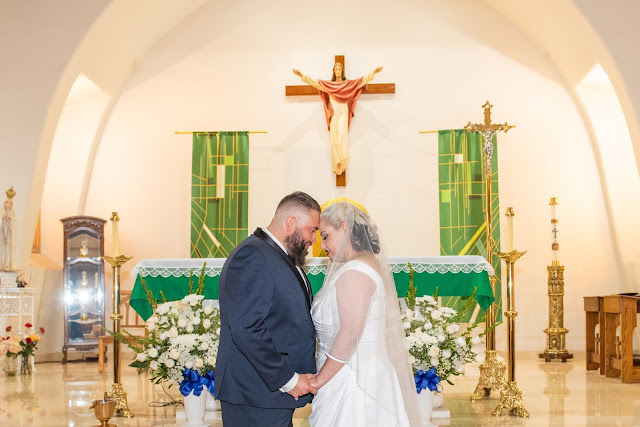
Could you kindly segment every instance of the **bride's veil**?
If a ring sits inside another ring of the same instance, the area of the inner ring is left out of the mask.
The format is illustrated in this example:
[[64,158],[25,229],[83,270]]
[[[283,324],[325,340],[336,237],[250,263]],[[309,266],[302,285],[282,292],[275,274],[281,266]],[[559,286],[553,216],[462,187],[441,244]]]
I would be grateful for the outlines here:
[[[347,202],[336,202],[322,212],[322,218],[329,222],[330,226],[342,231],[342,238],[334,255],[334,260],[329,266],[325,284],[337,303],[331,305],[338,308],[331,312],[334,326],[333,341],[329,346],[327,356],[347,363],[355,376],[358,387],[362,389],[365,395],[376,402],[376,424],[387,427],[387,419],[398,424],[417,426],[421,423],[415,384],[409,360],[409,353],[401,318],[398,296],[392,274],[376,226],[364,211]],[[382,281],[375,281],[361,269],[380,277]],[[365,321],[372,310],[377,310],[378,316],[371,316],[365,327]],[[363,261],[367,266],[353,260]]]

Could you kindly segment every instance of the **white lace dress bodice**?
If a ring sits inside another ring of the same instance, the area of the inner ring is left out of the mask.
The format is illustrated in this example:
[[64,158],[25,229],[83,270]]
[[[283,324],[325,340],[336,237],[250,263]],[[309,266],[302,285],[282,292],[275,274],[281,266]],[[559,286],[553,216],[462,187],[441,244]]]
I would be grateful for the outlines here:
[[[339,319],[336,315],[338,307],[336,284],[341,275],[352,269],[365,274],[375,283],[376,289],[371,297],[362,334],[354,352],[342,369],[328,382],[319,391],[312,403],[312,413],[309,419],[311,425],[315,427],[343,426],[347,427],[394,426],[408,426],[397,377],[390,365],[382,332],[386,321],[381,315],[379,307],[384,307],[384,296],[382,279],[376,270],[362,261],[353,260],[344,264],[331,282],[326,282],[316,295],[311,310],[311,314],[316,329],[318,341],[317,370],[321,369],[327,359],[337,333],[340,329]],[[375,397],[371,395],[371,390],[375,390]],[[347,282],[340,286],[349,286]]]

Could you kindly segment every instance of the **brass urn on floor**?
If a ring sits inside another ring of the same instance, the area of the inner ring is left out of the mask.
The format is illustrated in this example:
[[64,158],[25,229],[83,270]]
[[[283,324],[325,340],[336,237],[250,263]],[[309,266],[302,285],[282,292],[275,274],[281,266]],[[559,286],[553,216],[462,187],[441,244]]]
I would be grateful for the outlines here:
[[116,400],[112,399],[108,399],[107,393],[105,392],[104,399],[100,400],[94,400],[90,408],[93,408],[95,416],[101,423],[99,427],[112,427],[115,425],[107,423],[113,416],[116,405]]

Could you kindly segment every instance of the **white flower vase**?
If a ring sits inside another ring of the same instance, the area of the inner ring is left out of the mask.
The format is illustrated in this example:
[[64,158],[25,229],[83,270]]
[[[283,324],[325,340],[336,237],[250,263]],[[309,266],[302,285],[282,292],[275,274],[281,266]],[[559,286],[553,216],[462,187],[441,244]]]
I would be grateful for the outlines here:
[[182,425],[188,426],[204,426],[209,425],[203,422],[204,419],[206,406],[206,395],[210,393],[204,391],[198,396],[194,395],[192,391],[189,395],[184,397],[185,415],[188,422]]
[[440,391],[439,393],[433,392],[434,394],[433,399],[433,403],[432,407],[433,409],[437,409],[443,406],[444,402],[444,397],[442,393]]
[[430,425],[430,421],[432,417],[433,407],[433,401],[435,392],[431,391],[427,389],[423,389],[418,395],[419,404],[421,416],[422,424],[425,425]]
[[[221,410],[219,401],[214,398],[208,390],[206,390],[206,412],[214,412],[219,411]],[[205,393],[205,391],[202,392]]]

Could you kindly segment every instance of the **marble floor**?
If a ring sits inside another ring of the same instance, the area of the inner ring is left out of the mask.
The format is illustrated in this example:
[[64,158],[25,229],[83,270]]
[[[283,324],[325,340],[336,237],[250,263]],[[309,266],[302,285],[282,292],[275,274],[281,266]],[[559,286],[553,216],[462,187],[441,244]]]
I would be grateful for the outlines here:
[[[511,416],[493,417],[491,412],[499,401],[499,393],[493,393],[490,398],[474,403],[469,401],[468,396],[476,387],[478,376],[477,366],[470,366],[465,376],[457,378],[454,386],[446,385],[444,391],[446,405],[451,411],[451,419],[433,419],[434,424],[459,426],[640,426],[640,384],[621,384],[620,379],[608,379],[595,372],[586,372],[584,358],[579,352],[575,359],[566,363],[557,362],[545,363],[537,358],[537,353],[519,353],[517,360],[517,379],[526,409],[531,413],[530,419]],[[0,426],[94,426],[99,425],[89,407],[92,400],[100,398],[113,382],[113,369],[109,363],[104,374],[97,373],[97,362],[77,362],[64,365],[57,363],[36,364],[36,372],[30,376],[0,377]],[[176,388],[170,388],[167,394],[160,385],[151,384],[144,375],[138,376],[135,369],[123,365],[122,382],[128,395],[129,407],[136,416],[130,419],[114,417],[110,423],[119,426],[176,426],[175,413],[181,407],[163,405],[180,396]],[[295,411],[294,426],[306,426],[310,407]],[[221,421],[214,421],[211,426],[222,426]]]

